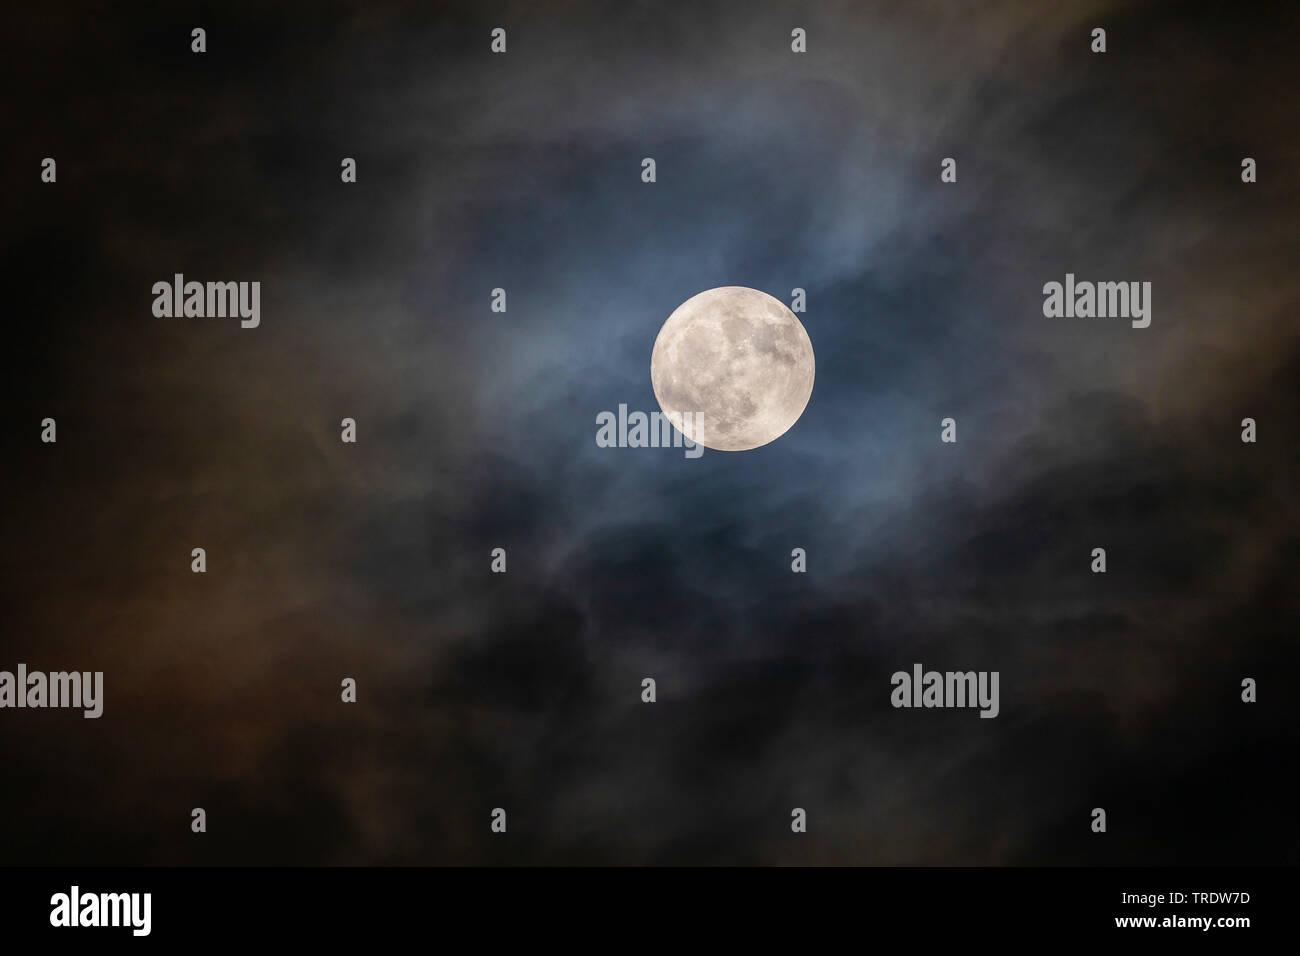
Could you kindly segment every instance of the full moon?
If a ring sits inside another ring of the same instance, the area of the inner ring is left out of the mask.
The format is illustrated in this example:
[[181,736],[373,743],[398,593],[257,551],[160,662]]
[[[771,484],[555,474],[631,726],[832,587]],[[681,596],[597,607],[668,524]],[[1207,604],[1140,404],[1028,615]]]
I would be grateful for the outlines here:
[[651,357],[651,381],[660,407],[686,437],[716,451],[744,451],[768,444],[789,430],[803,413],[812,392],[815,366],[813,349],[806,330],[791,310],[773,296],[747,287],[718,287],[697,294],[680,305],[667,319],[656,338]]

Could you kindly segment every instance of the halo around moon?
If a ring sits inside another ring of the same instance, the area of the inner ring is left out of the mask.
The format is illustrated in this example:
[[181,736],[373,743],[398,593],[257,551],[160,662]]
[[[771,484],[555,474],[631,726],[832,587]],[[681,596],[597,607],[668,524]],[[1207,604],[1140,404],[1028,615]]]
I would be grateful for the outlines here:
[[656,338],[651,357],[651,382],[662,411],[686,437],[716,451],[743,451],[766,445],[788,431],[802,415],[811,395],[816,367],[811,342],[801,322],[785,304],[764,292],[745,287],[718,287],[697,294],[680,305],[667,319]]

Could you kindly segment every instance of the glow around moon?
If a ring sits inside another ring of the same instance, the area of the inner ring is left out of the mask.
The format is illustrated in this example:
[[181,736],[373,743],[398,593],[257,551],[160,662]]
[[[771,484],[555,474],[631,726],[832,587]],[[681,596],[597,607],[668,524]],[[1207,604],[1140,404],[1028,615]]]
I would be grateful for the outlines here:
[[743,451],[766,445],[788,431],[803,413],[812,392],[815,367],[813,348],[803,325],[787,306],[768,294],[747,287],[719,287],[697,294],[678,307],[662,326],[651,353],[651,380],[661,410],[691,439],[715,451]]

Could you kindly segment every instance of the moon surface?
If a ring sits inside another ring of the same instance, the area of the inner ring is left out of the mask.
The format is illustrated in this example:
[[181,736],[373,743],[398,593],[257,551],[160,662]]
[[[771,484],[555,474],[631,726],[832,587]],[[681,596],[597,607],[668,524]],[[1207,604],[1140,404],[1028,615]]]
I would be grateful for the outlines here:
[[732,286],[706,290],[685,301],[667,318],[653,346],[650,378],[661,409],[688,438],[716,451],[743,451],[766,445],[788,431],[802,415],[811,395],[815,368],[814,353],[808,334],[794,313],[776,298],[752,288]]

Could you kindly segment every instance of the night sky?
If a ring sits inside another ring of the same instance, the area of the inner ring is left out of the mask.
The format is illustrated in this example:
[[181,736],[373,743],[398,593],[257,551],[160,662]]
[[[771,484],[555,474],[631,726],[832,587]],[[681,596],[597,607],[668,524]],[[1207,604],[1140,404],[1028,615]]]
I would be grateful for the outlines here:
[[[1,250],[7,292],[0,669],[104,671],[104,712],[0,709],[0,861],[37,864],[1102,864],[1297,863],[1300,504],[1300,214],[1296,4],[1052,2],[574,3],[101,4],[91,13],[47,2],[5,14]],[[596,415],[610,409],[657,410],[648,367],[658,328],[692,294],[728,284],[806,298],[817,379],[805,414],[782,439],[747,453],[596,447]],[[1000,715],[890,707],[891,673],[925,668],[1000,672]],[[1071,272],[1080,279],[1152,282],[1152,323],[1043,316],[1043,285]],[[151,286],[178,273],[199,281],[261,281],[261,323],[153,316]],[[508,53],[490,52],[492,28],[507,29]],[[942,158],[957,158],[958,182],[940,182]],[[1257,159],[1258,183],[1241,182],[1241,158]],[[507,549],[508,573],[489,572],[494,547]],[[191,28],[207,29],[207,53],[191,53]],[[358,703],[340,701],[342,678],[357,679]],[[793,807],[807,809],[808,833],[791,833]],[[208,833],[190,832],[193,807],[207,810]],[[1107,53],[1090,52],[1092,28],[1107,29]],[[340,182],[342,158],[357,159],[357,183]],[[340,442],[342,418],[356,418],[358,442]],[[190,572],[193,547],[207,549],[207,573]],[[490,832],[494,807],[508,811],[508,833]],[[1107,809],[1108,832],[1090,831],[1092,808]],[[57,419],[57,444],[39,440],[44,417]],[[956,419],[958,442],[940,442],[942,418]],[[1244,677],[1258,680],[1258,703],[1241,702]],[[1089,571],[1093,548],[1106,548],[1107,573]],[[1258,421],[1258,442],[1241,442],[1242,418]],[[791,573],[794,547],[807,549],[807,574]],[[790,51],[792,28],[807,30],[807,53]],[[641,678],[657,680],[658,701],[642,703]],[[40,182],[45,156],[57,159],[57,183]]]

